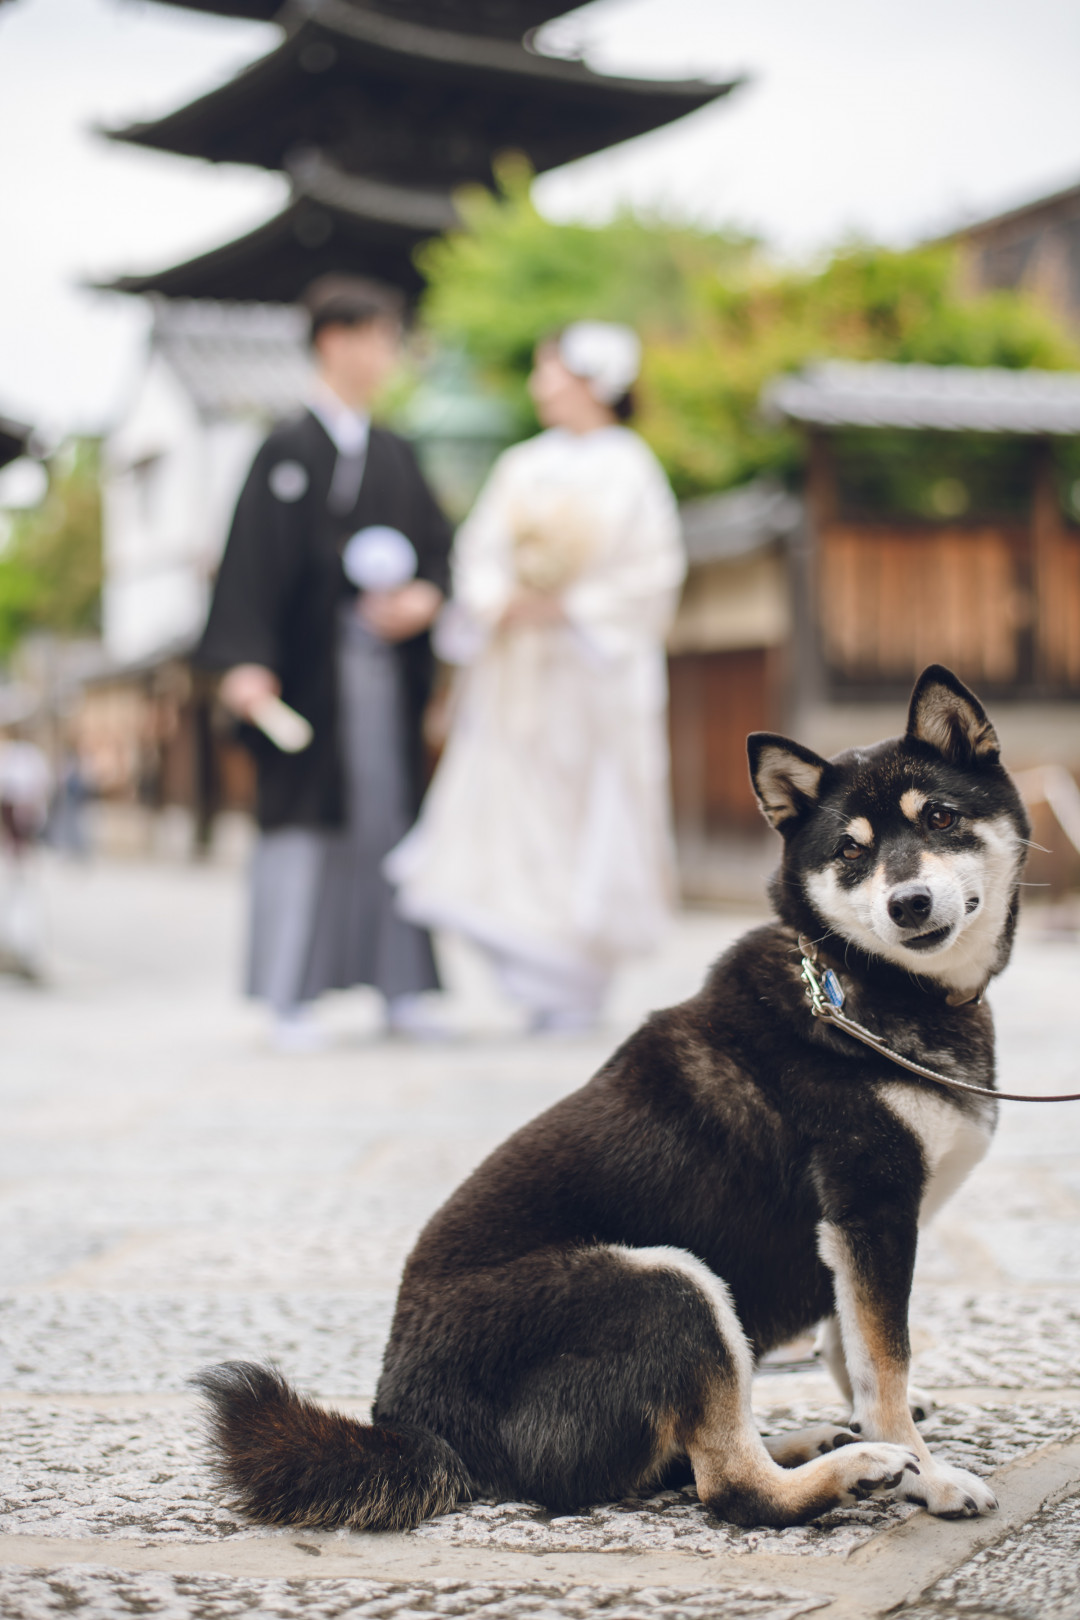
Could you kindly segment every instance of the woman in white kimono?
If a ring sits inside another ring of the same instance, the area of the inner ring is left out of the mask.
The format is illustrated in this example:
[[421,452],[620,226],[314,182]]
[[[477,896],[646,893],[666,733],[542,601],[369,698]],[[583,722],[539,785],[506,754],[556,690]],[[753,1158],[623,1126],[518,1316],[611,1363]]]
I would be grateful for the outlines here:
[[664,641],[685,569],[675,500],[660,465],[644,442],[621,423],[640,361],[640,344],[629,328],[581,321],[538,350],[529,386],[545,432],[503,454],[454,545],[452,601],[438,650],[462,665],[449,739],[417,824],[386,863],[401,913],[412,921],[463,933],[488,952],[505,992],[529,1010],[534,1030],[575,1030],[595,1024],[615,965],[624,957],[652,949],[663,930],[674,890],[669,817]]

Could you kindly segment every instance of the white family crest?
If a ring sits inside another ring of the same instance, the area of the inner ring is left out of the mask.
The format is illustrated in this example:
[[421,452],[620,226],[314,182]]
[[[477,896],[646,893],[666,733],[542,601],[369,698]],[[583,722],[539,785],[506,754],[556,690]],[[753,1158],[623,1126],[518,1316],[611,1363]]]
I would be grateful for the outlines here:
[[284,460],[275,465],[269,472],[268,483],[271,493],[279,500],[286,503],[292,503],[303,497],[309,487],[309,476],[307,470],[300,462],[293,460]]

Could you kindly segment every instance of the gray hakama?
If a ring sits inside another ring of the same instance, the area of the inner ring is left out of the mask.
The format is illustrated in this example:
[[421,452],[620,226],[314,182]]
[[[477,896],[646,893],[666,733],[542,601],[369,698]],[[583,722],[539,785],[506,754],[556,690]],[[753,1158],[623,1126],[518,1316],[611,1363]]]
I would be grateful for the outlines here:
[[428,932],[398,917],[391,888],[381,872],[382,860],[410,828],[409,774],[405,751],[407,728],[400,662],[393,647],[365,629],[350,602],[341,609],[338,626],[338,668],[342,751],[346,775],[346,826],[340,830],[290,826],[260,833],[253,858],[248,992],[283,1013],[331,989],[372,984],[388,999],[436,988],[439,983]]

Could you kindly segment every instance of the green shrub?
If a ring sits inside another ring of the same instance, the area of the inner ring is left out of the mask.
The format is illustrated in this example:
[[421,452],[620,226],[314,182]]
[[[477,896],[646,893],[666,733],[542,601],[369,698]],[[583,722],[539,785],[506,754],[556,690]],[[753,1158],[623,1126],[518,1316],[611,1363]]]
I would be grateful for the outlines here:
[[748,237],[622,214],[604,226],[547,221],[531,201],[528,171],[517,163],[502,168],[500,196],[477,190],[461,196],[462,229],[425,247],[420,259],[429,284],[421,312],[436,338],[462,347],[513,408],[522,435],[536,428],[524,386],[536,341],[574,318],[590,317],[629,321],[640,331],[646,346],[636,425],[657,452],[681,497],[723,489],[763,472],[796,477],[803,452],[797,434],[762,417],[759,406],[762,389],[776,375],[824,358],[1054,368],[1080,365],[1078,350],[1042,309],[1008,291],[969,299],[961,294],[954,251],[941,245],[900,252],[862,243],[845,244],[818,268],[780,268]]

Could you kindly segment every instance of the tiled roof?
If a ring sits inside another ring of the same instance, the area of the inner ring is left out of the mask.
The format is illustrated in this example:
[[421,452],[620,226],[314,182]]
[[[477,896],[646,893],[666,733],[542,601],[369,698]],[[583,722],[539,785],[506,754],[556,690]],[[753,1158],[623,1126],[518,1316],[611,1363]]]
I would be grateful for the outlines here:
[[760,479],[734,490],[685,502],[679,509],[689,563],[696,565],[746,556],[792,533],[801,521],[803,510],[801,501],[771,480]]
[[289,413],[301,402],[311,381],[311,364],[307,344],[307,322],[303,311],[290,305],[226,304],[207,301],[162,300],[155,303],[152,345],[172,367],[200,411],[207,415],[253,414],[276,417]]
[[804,373],[775,380],[764,393],[764,405],[771,414],[822,426],[893,427],[915,429],[1049,435],[1080,435],[1080,373],[879,363],[826,362],[807,369]]
[[992,215],[974,218],[954,228],[941,240],[954,241],[970,236],[977,237],[984,232],[995,232],[1000,226],[1028,222],[1035,222],[1039,215],[1059,210],[1067,203],[1080,204],[1080,184],[1074,184],[1002,210]]

